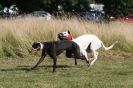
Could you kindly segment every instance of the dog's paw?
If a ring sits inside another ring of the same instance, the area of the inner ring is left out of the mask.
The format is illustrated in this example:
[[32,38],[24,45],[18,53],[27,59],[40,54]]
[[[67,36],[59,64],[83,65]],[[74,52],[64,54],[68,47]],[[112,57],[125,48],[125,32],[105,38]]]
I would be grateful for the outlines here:
[[87,64],[88,67],[90,67],[90,64]]
[[91,66],[95,63],[93,62],[91,62],[90,65]]

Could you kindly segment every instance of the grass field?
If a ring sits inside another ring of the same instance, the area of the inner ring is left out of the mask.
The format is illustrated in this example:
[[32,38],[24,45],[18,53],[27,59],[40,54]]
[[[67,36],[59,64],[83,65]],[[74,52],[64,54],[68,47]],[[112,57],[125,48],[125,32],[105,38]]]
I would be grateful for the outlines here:
[[72,19],[52,19],[48,21],[40,20],[33,18],[27,18],[23,19],[17,18],[19,19],[10,19],[4,20],[0,19],[0,57],[4,57],[5,56],[10,57],[14,57],[18,56],[23,57],[27,55],[27,48],[31,47],[31,44],[36,41],[39,42],[43,41],[58,40],[57,35],[60,32],[70,30],[70,31],[74,38],[75,38],[78,36],[85,34],[94,34],[100,38],[105,44],[106,46],[111,44],[112,43],[117,40],[119,42],[115,48],[112,49],[128,52],[132,52],[133,50],[133,26],[132,24],[115,22],[107,23],[97,23],[81,20],[77,20],[76,18]]
[[46,57],[45,61],[36,69],[30,72],[25,71],[28,69],[36,63],[39,58],[40,57],[35,57],[31,56],[27,58],[21,58],[11,59],[13,58],[7,59],[1,59],[0,62],[0,88],[133,88],[133,64],[133,59],[132,55],[128,55],[123,53],[122,55],[117,54],[113,56],[108,52],[109,53],[101,54],[99,58],[96,62],[94,66],[90,67],[88,67],[84,60],[78,60],[78,64],[76,67],[74,64],[74,59],[68,58],[62,58],[65,56],[61,55],[59,56],[57,65],[58,67],[55,73],[52,72],[52,63],[53,65],[52,59],[49,59],[49,57]]
[[[108,24],[106,23],[95,23],[81,20],[73,19],[53,19],[49,21],[38,20],[33,18],[26,19],[14,19],[4,20],[0,19],[0,88],[133,88],[133,24],[112,22]],[[55,73],[52,72],[52,64],[53,64],[52,60],[47,57],[43,63],[36,69],[32,71],[28,72],[27,71],[31,66],[35,65],[41,55],[39,54],[35,56],[31,55],[27,52],[27,48],[31,47],[31,44],[35,41],[44,41],[57,40],[57,35],[58,33],[66,30],[70,30],[73,36],[76,37],[83,34],[89,33],[97,35],[105,44],[107,46],[114,42],[114,41],[118,40],[118,44],[116,44],[112,50],[108,52],[104,52],[101,48],[99,58],[96,62],[93,67],[88,67],[85,61],[79,60],[77,66],[74,65],[74,59],[69,58],[65,58],[64,54],[60,55],[57,62],[57,68]]]

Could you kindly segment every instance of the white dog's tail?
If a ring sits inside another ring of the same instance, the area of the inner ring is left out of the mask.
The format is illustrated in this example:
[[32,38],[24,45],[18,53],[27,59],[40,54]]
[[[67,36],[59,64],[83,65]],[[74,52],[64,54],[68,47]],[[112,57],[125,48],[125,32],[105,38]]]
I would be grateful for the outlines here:
[[119,42],[117,40],[116,42],[111,45],[112,46],[106,47],[103,43],[102,41],[102,44],[103,47],[106,51],[112,49],[115,44]]

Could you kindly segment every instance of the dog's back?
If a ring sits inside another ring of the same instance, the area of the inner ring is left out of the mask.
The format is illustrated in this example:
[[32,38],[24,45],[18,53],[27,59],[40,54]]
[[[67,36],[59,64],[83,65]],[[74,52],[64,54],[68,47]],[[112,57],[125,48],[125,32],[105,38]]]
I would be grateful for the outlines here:
[[66,49],[70,47],[71,46],[78,45],[76,43],[72,41],[63,40],[61,41],[53,41],[45,42],[41,42],[43,43],[45,48],[50,48],[54,46],[56,46],[57,51],[59,48],[59,50],[64,49]]
[[101,43],[100,39],[96,36],[91,34],[86,34],[81,36],[80,36],[72,40],[73,41],[78,44],[78,45],[84,49],[87,49],[88,45],[90,45],[91,42],[95,42],[95,40],[98,44],[102,44]]
[[[55,50],[56,54],[57,55],[58,55],[64,51],[65,50],[69,50],[73,51],[73,53],[77,51],[79,51],[79,47],[76,43],[72,41],[63,40],[61,41],[56,41],[42,42],[43,46],[44,44],[43,51],[44,51],[48,53],[54,52]],[[54,50],[54,51],[53,52],[53,50]]]

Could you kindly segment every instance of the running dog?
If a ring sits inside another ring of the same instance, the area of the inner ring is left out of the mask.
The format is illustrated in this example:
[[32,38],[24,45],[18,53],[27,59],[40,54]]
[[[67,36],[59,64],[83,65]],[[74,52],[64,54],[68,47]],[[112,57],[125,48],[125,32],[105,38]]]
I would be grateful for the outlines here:
[[[59,55],[65,50],[67,51],[66,54],[67,57],[71,58],[71,55],[69,53],[73,54],[75,59],[75,65],[77,65],[77,61],[76,59],[81,57],[79,46],[74,42],[72,41],[62,40],[64,41],[56,41],[42,42],[34,42],[32,45],[31,51],[30,49],[29,51],[30,53],[34,53],[40,50],[42,50],[41,58],[39,60],[36,65],[31,68],[30,70],[35,69],[44,59],[46,55],[48,55],[52,58],[54,63],[53,64],[53,71],[54,73],[56,68],[57,56]],[[86,62],[89,64],[89,63],[87,60]],[[85,57],[84,58],[86,61]],[[70,51],[72,52],[69,52]]]
[[[98,58],[98,51],[97,50],[102,47],[107,51],[108,50],[112,49],[113,47],[118,41],[117,41],[110,46],[108,47],[106,47],[103,43],[96,35],[90,34],[84,34],[86,35],[82,35],[76,38],[75,39],[71,38],[73,42],[77,43],[78,44],[80,48],[80,52],[84,55],[88,62],[89,60],[87,54],[88,51],[91,51],[93,54],[93,59],[92,57],[93,61],[89,64],[92,65],[93,65]],[[68,31],[64,32],[62,32],[58,34],[58,38],[61,40],[66,39],[67,41],[68,38],[67,37],[71,36],[70,31],[66,32]]]

